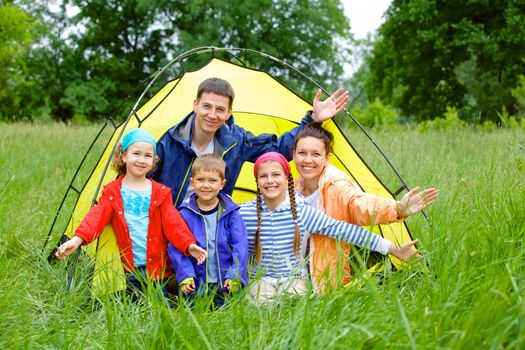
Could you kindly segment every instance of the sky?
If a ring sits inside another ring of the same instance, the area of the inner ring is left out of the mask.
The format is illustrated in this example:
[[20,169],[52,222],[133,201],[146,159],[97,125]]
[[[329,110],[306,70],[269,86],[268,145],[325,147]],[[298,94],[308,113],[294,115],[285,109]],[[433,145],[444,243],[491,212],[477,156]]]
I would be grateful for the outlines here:
[[373,32],[382,24],[383,20],[382,16],[390,4],[391,0],[341,0],[342,3],[345,9],[345,13],[350,19],[350,25],[356,39],[361,39],[365,38],[368,32]]

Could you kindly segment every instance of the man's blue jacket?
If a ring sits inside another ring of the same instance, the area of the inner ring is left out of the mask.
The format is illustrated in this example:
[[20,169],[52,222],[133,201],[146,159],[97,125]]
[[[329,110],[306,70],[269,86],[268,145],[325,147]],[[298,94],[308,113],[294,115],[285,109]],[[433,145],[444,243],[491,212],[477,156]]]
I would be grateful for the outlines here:
[[[292,151],[295,138],[298,132],[305,126],[313,121],[310,110],[301,121],[300,125],[279,137],[273,134],[263,134],[256,136],[235,124],[233,115],[217,131],[214,138],[214,153],[222,157],[226,164],[226,172],[225,177],[227,181],[223,190],[226,194],[231,195],[242,166],[245,161],[254,162],[261,155],[267,152],[274,151],[278,152],[285,156],[288,160],[292,160]],[[189,183],[192,165],[197,156],[191,147],[191,140],[194,128],[195,115],[192,111],[178,124],[169,129],[158,141],[156,151],[160,160],[151,176],[155,180],[171,188],[174,206],[179,206],[184,199]]]

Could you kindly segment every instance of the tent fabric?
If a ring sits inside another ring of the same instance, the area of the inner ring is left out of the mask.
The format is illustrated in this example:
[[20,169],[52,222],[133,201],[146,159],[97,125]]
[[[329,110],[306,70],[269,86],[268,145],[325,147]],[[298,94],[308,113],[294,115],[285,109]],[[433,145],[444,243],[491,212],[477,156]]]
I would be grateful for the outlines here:
[[[137,127],[145,128],[152,133],[157,140],[172,126],[181,120],[191,110],[198,86],[205,78],[215,77],[225,79],[231,84],[236,94],[233,106],[233,112],[235,123],[255,134],[266,133],[274,133],[280,135],[299,124],[306,111],[312,108],[311,105],[267,73],[224,61],[213,57],[209,62],[196,71],[186,72],[179,78],[167,83],[137,111],[135,118],[130,119],[124,132]],[[388,198],[393,198],[392,194],[386,189],[353,148],[334,121],[330,120],[322,125],[334,134],[334,151],[330,159],[331,163],[349,174],[352,178],[365,192]],[[94,289],[108,292],[125,289],[124,275],[115,238],[109,225],[100,236],[97,243],[93,242],[87,249],[89,255],[95,259],[95,268],[93,278]],[[123,125],[115,130],[100,159],[80,194],[67,227],[65,234],[70,237],[90,207],[100,182],[105,184],[115,179],[116,173],[110,168],[104,170]],[[256,190],[252,163],[246,163],[243,167],[232,196],[238,204],[252,199]],[[402,244],[412,240],[404,222],[372,228],[375,232],[398,244]],[[400,269],[400,262],[392,257],[392,263]],[[294,166],[292,167],[294,177],[298,176]]]

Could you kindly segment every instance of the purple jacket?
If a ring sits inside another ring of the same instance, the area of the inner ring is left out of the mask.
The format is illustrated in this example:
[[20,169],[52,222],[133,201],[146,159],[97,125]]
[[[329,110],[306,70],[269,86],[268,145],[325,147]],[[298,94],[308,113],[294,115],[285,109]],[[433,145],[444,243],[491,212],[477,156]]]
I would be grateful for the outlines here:
[[[247,284],[248,243],[245,224],[239,213],[239,206],[233,202],[229,196],[220,191],[219,196],[221,209],[219,210],[220,216],[217,223],[216,238],[216,256],[219,280],[219,292],[227,291],[223,286],[226,279],[238,280],[243,286]],[[180,282],[189,277],[193,277],[195,281],[196,291],[202,283],[206,283],[206,274],[207,262],[198,266],[195,258],[184,255],[171,244],[168,247],[168,253],[174,268],[177,280]],[[184,203],[178,208],[181,215],[194,235],[198,245],[203,248],[207,249],[207,234],[203,217],[198,208],[195,194],[193,194],[188,203]]]

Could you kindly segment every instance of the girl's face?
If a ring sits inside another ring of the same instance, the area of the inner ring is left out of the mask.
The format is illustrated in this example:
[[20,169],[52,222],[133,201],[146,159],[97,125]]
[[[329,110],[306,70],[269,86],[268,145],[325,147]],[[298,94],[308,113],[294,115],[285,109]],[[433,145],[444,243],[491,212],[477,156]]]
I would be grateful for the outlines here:
[[301,138],[296,144],[293,156],[294,163],[301,176],[306,180],[318,180],[329,160],[329,154],[326,149],[325,144],[322,140],[308,135],[307,137]]
[[124,153],[122,159],[126,165],[126,175],[137,177],[145,177],[151,170],[153,166],[154,157],[155,155],[153,146],[147,142],[140,141],[130,145]]
[[288,187],[288,179],[281,165],[275,161],[267,161],[260,164],[256,178],[258,187],[265,199],[266,204],[270,207],[272,203],[278,204],[285,200],[285,192]]

